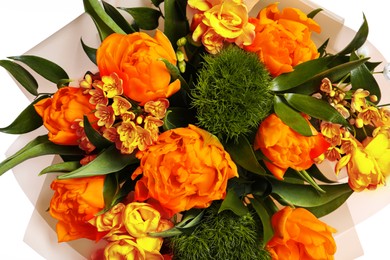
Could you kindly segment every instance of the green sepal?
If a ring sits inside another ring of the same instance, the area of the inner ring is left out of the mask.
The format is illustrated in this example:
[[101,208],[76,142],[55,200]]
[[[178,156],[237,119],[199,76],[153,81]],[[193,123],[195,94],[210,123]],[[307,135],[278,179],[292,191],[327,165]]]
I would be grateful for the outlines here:
[[298,133],[304,136],[313,136],[312,131],[307,121],[303,116],[284,102],[282,98],[276,95],[274,97],[274,110],[277,116],[287,125],[292,129]]
[[108,36],[113,33],[115,33],[126,34],[104,10],[101,4],[98,0],[83,0],[84,8],[85,12],[89,14],[94,22],[97,29],[99,33],[100,39],[103,40]]
[[161,15],[161,11],[152,8],[144,7],[136,7],[132,8],[119,8],[129,13],[133,18],[135,22],[138,26],[141,29],[148,30],[152,30],[156,29],[159,25],[159,19]]
[[58,178],[61,179],[77,178],[104,175],[115,172],[119,171],[127,166],[131,164],[137,163],[138,161],[134,154],[122,154],[114,145],[102,151],[94,160],[87,164],[81,167],[74,171],[60,175]]
[[295,109],[313,117],[321,120],[343,125],[344,126],[348,126],[349,124],[337,110],[332,106],[328,103],[322,100],[318,99],[314,97],[301,94],[290,93],[286,93],[284,96],[287,102]]
[[102,1],[103,5],[104,8],[107,14],[114,20],[117,25],[123,29],[123,31],[127,33],[128,34],[136,32],[137,30],[134,29],[121,14],[115,7],[111,5],[104,1]]
[[[377,103],[380,101],[381,97],[381,91],[379,85],[376,80],[372,73],[367,67],[364,63],[358,67],[352,70],[351,73],[351,79],[352,89],[356,90],[357,89],[361,88],[369,91],[371,96],[372,95],[376,95],[378,99]],[[360,58],[354,53],[351,54],[351,59],[353,60],[357,60]]]
[[158,59],[162,61],[163,61],[170,74],[172,79],[170,80],[173,81],[179,79],[182,88],[188,93],[192,92],[191,91],[185,79],[182,77],[178,68],[167,60],[163,58]]
[[22,56],[17,56],[7,57],[10,59],[19,61],[25,64],[40,75],[49,81],[52,82],[56,84],[61,80],[65,79],[69,79],[69,77],[65,70],[61,67],[55,63],[51,61],[44,58],[32,55],[20,55]]
[[96,56],[97,49],[86,45],[82,39],[83,38],[80,38],[81,44],[84,51],[87,56],[90,60],[90,61],[96,65],[97,65]]
[[266,245],[269,240],[273,237],[274,233],[271,222],[272,215],[270,213],[266,208],[266,207],[262,200],[257,198],[257,197],[252,198],[254,199],[250,199],[251,204],[255,210],[258,216],[259,216],[262,223],[263,231],[263,235],[262,237],[263,241],[263,245]]
[[263,167],[259,163],[253,150],[252,146],[246,137],[241,135],[237,139],[237,141],[231,141],[224,144],[225,149],[230,155],[235,163],[236,163],[245,169],[256,174],[265,176],[266,172]]
[[174,49],[178,48],[177,47],[177,40],[181,38],[186,36],[189,32],[189,26],[186,14],[187,0],[165,0],[164,3],[164,33],[168,38],[172,44]]
[[59,145],[55,144],[48,140],[47,134],[43,136],[39,136],[30,142],[20,150],[0,163],[0,176],[7,171],[11,169],[17,165],[29,159],[40,156],[45,155],[53,154],[64,155],[82,155],[83,151],[76,146],[71,146]]
[[248,209],[243,203],[234,190],[235,189],[228,189],[227,192],[226,196],[221,205],[218,211],[218,213],[219,213],[225,210],[229,210],[236,214],[238,216],[244,216],[249,213]]
[[37,98],[24,109],[11,124],[5,127],[1,128],[0,127],[0,132],[6,133],[9,134],[22,134],[27,133],[36,129],[42,126],[43,122],[41,117],[39,116],[34,107],[34,104],[41,100],[49,97],[48,95],[44,95]]
[[194,119],[192,113],[188,108],[178,107],[170,107],[167,111],[165,116],[163,120],[164,124],[163,125],[164,132],[165,131],[181,127],[186,127],[190,124],[193,123]]
[[337,53],[338,56],[349,54],[358,49],[366,42],[368,35],[369,31],[369,27],[365,16],[363,13],[363,22],[361,26],[357,32],[352,40],[344,49]]
[[38,84],[36,80],[25,68],[18,64],[12,61],[8,60],[0,60],[0,65],[4,68],[13,76],[16,81],[20,83],[22,87],[23,87],[31,94],[35,96],[39,95],[38,94]]
[[347,183],[331,185],[318,185],[326,192],[320,193],[310,185],[305,184],[289,183],[285,181],[281,181],[274,179],[269,179],[273,187],[272,194],[278,196],[274,197],[280,202],[300,207],[307,207],[309,208],[322,206],[335,200],[342,196],[353,192]]
[[84,116],[83,122],[84,126],[84,130],[86,135],[87,136],[89,141],[99,150],[106,148],[112,145],[113,143],[104,137],[97,131],[93,128],[89,121],[87,116]]
[[70,172],[80,167],[81,165],[79,161],[66,161],[68,162],[63,162],[51,165],[47,167],[40,171],[39,175],[43,175],[49,173],[57,173]]
[[[321,82],[324,78],[328,78],[331,82],[335,82],[343,77],[351,71],[367,61],[369,58],[360,59],[360,60],[346,62],[335,66],[328,69],[327,66],[332,60],[337,58],[329,57],[325,57],[314,60],[306,62],[296,66],[292,72],[283,74],[273,79],[271,82],[272,83],[271,88],[274,91],[284,91],[298,87],[300,87],[300,92],[310,94],[318,90],[321,84]],[[308,79],[307,75],[314,75]]]

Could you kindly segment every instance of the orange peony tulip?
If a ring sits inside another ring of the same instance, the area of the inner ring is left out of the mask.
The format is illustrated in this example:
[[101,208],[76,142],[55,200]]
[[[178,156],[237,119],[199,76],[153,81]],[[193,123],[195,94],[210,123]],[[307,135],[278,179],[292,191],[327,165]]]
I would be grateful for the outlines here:
[[299,259],[309,259],[323,260],[332,259],[336,251],[336,244],[332,234],[336,232],[335,229],[322,222],[306,209],[286,207],[272,215],[272,226],[275,232],[273,236],[266,246],[267,250],[271,253],[272,259],[294,260]]
[[88,117],[89,120],[92,124],[97,120],[92,111],[95,109],[95,106],[89,103],[90,95],[83,94],[83,89],[72,87],[62,87],[53,96],[52,98],[47,98],[40,101],[34,105],[36,112],[42,117],[44,126],[48,129],[49,140],[60,145],[78,145],[78,136],[75,128],[72,127],[76,120],[82,120],[84,115]]
[[139,201],[143,201],[149,198],[155,199],[172,215],[179,212],[193,208],[204,208],[209,206],[213,200],[223,199],[226,194],[227,181],[231,178],[238,177],[237,167],[216,137],[215,137],[208,132],[190,124],[187,128],[178,128],[167,131],[161,134],[155,144],[147,148],[147,150],[137,153],[137,157],[140,158],[140,167],[133,173],[132,178],[135,179],[138,175],[143,174],[140,180],[136,183],[135,192],[135,199]]
[[[264,161],[267,167],[277,179],[282,179],[285,172],[289,167],[299,171],[307,169],[311,167],[315,159],[325,152],[328,148],[329,144],[322,135],[314,132],[314,136],[307,137],[299,134],[283,123],[280,118],[275,115],[277,114],[271,114],[261,123],[256,135],[254,145],[255,150],[260,149],[262,152],[270,161]],[[313,126],[311,130],[315,131]]]
[[98,240],[106,233],[99,233],[96,228],[88,222],[97,213],[104,208],[103,188],[105,177],[103,176],[98,176],[94,177],[90,177],[73,179],[54,180],[51,185],[51,189],[55,191],[50,203],[50,213],[52,217],[58,220],[56,228],[59,243],[81,238],[85,238],[93,240]]
[[255,31],[256,35],[252,44],[248,46],[244,46],[245,50],[257,53],[259,57],[265,64],[272,76],[277,76],[283,73],[292,71],[293,67],[303,62],[317,58],[319,55],[317,48],[311,38],[311,31],[319,33],[321,30],[319,25],[313,20],[309,18],[301,11],[295,8],[286,8],[281,12],[278,10],[276,2],[260,11],[257,18],[250,18],[249,22],[253,23],[256,27]]
[[143,32],[126,35],[114,33],[104,39],[97,51],[97,63],[101,76],[109,75],[115,72],[123,81],[123,87],[124,95],[138,102],[142,105],[149,101],[156,100],[159,98],[168,98],[180,89],[180,80],[171,81],[171,76],[164,63],[161,59],[165,59],[174,65],[177,63],[175,52],[168,38],[161,32],[157,30],[154,38]]

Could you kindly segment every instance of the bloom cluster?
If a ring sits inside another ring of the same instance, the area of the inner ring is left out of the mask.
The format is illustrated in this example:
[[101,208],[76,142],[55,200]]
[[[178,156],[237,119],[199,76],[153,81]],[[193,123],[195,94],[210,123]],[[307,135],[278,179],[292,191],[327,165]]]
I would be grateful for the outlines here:
[[[25,112],[42,120],[41,124],[31,123],[26,133],[42,125],[47,129],[47,135],[34,140],[12,158],[0,164],[0,170],[4,171],[26,159],[48,153],[39,149],[29,149],[41,145],[63,157],[64,162],[45,168],[42,173],[55,172],[60,173],[50,187],[54,191],[49,212],[58,221],[56,229],[59,243],[84,238],[96,241],[105,240],[104,247],[93,255],[94,259],[176,259],[185,255],[192,259],[213,259],[231,254],[233,260],[239,252],[241,259],[252,259],[262,255],[266,259],[333,259],[337,247],[333,235],[337,230],[318,219],[333,211],[355,191],[378,188],[390,173],[390,111],[379,106],[380,90],[374,83],[363,88],[359,79],[372,77],[373,64],[366,64],[367,59],[357,57],[353,50],[358,49],[366,38],[351,41],[346,50],[335,55],[325,52],[326,44],[318,49],[312,38],[312,32],[321,33],[321,27],[314,19],[316,11],[306,14],[297,8],[289,7],[279,10],[277,2],[262,8],[255,17],[250,17],[246,2],[239,0],[197,0],[179,1],[173,5],[168,1],[153,1],[154,8],[126,8],[135,20],[130,24],[114,7],[104,3],[102,8],[96,0],[86,0],[89,14],[93,17],[102,40],[97,49],[85,48],[85,52],[96,65],[93,72],[89,72],[74,86],[61,86],[50,95],[41,95]],[[348,173],[348,183],[332,182],[316,166],[327,160],[336,162],[335,174],[345,167]],[[219,230],[224,225],[233,225],[231,238]],[[165,19],[164,31],[157,29],[159,18]],[[251,250],[242,251],[241,243],[251,244]],[[156,30],[153,36],[141,30]],[[165,14],[160,6],[164,2]]]

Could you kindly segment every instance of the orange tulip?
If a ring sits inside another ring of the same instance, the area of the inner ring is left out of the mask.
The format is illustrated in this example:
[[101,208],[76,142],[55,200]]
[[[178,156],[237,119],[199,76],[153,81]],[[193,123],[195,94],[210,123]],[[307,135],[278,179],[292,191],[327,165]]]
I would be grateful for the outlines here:
[[316,218],[312,213],[305,209],[301,208],[296,208],[286,207],[273,215],[272,220],[272,226],[275,232],[273,236],[266,246],[267,250],[271,253],[272,259],[294,260],[299,259],[312,259],[321,260],[332,259],[336,251],[336,246],[335,241],[332,235],[336,230]]
[[172,215],[179,212],[193,208],[204,208],[209,206],[213,200],[223,199],[226,194],[227,181],[231,178],[238,177],[237,168],[217,138],[206,131],[192,125],[186,128],[178,128],[167,131],[161,134],[155,144],[149,147],[144,151],[137,153],[137,157],[140,158],[140,166],[133,174],[132,178],[135,179],[138,175],[143,174],[140,180],[136,183],[135,192],[135,199],[139,201],[143,201],[149,198],[155,199]]
[[60,242],[65,242],[81,238],[85,238],[93,240],[98,240],[106,233],[99,233],[96,228],[88,222],[97,213],[104,208],[103,189],[105,176],[97,176],[95,177],[91,177],[72,179],[54,180],[51,185],[51,189],[55,191],[50,203],[50,213],[52,217],[58,220],[56,228],[58,240]]
[[[321,134],[317,134],[309,137],[303,136],[294,131],[288,126],[284,124],[276,114],[271,114],[261,123],[256,135],[254,145],[255,150],[260,149],[262,152],[270,161],[264,161],[267,167],[277,179],[282,179],[285,172],[289,167],[299,171],[307,169],[311,167],[315,159],[325,152],[328,148],[329,144]],[[315,131],[313,126],[311,130]]]
[[44,126],[48,129],[49,133],[48,134],[49,140],[60,145],[78,145],[78,136],[74,127],[75,120],[82,120],[84,115],[88,117],[89,121],[93,124],[97,120],[92,111],[95,109],[95,106],[89,103],[90,95],[83,94],[83,89],[72,87],[62,87],[53,96],[52,98],[47,98],[40,101],[34,105],[36,112],[42,117]]
[[255,38],[252,44],[248,46],[244,46],[245,50],[257,53],[259,57],[265,64],[272,76],[277,76],[283,73],[292,71],[293,67],[303,62],[317,58],[319,55],[317,48],[311,38],[311,31],[319,33],[321,29],[319,25],[313,20],[309,18],[301,11],[295,8],[286,8],[281,12],[277,9],[277,4],[275,3],[260,11],[257,18],[250,18],[250,22],[256,26],[255,30],[256,34]]
[[168,98],[180,89],[180,80],[171,81],[171,76],[164,63],[161,59],[165,59],[173,65],[177,63],[175,52],[168,38],[161,32],[157,30],[154,38],[143,32],[126,35],[114,33],[104,39],[97,51],[97,62],[99,70],[101,76],[110,75],[115,72],[123,81],[123,87],[124,95],[138,102],[142,105],[149,101],[156,100],[159,98]]

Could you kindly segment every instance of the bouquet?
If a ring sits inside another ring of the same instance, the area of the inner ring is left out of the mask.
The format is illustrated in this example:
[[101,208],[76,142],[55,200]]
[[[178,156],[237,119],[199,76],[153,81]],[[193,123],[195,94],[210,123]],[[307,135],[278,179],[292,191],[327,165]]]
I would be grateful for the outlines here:
[[[87,239],[103,242],[103,246],[92,255],[91,259],[155,259],[329,259],[335,254],[334,228],[319,220],[342,205],[352,193],[379,188],[390,172],[389,109],[379,103],[382,93],[373,74],[381,61],[374,61],[358,52],[368,36],[368,24],[364,17],[361,27],[345,48],[335,54],[326,49],[328,40],[317,46],[311,36],[321,31],[321,25],[314,20],[321,9],[306,14],[293,7],[280,10],[277,3],[263,5],[248,1],[228,0],[220,1],[182,0],[151,1],[150,7],[115,7],[106,2],[84,0],[85,10],[94,21],[101,43],[96,47],[80,42],[85,54],[96,66],[94,70],[83,71],[84,77],[75,81],[57,64],[42,57],[27,55],[12,57],[0,63],[35,99],[10,125],[0,129],[3,133],[24,134],[44,126],[46,134],[38,136],[0,164],[0,172],[3,173],[30,158],[51,154],[59,155],[63,161],[46,167],[38,174],[56,174],[57,178],[49,185],[53,192],[48,212],[57,222],[56,230],[59,242]],[[43,93],[26,66],[53,84],[52,93]],[[343,170],[347,175],[347,182],[340,181],[334,176]],[[322,170],[322,164],[334,163],[334,172]]]

